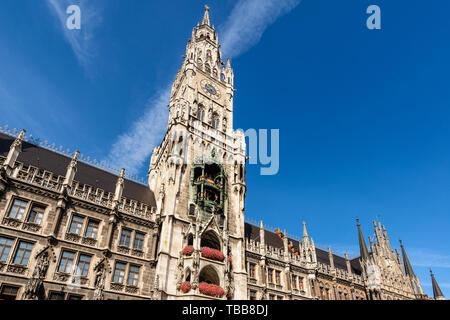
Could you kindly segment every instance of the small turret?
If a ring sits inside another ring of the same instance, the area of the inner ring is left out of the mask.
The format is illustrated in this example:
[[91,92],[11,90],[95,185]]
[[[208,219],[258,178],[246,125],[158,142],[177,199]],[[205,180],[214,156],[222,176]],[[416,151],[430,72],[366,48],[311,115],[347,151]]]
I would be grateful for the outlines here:
[[22,129],[17,137],[13,143],[11,144],[10,149],[6,158],[3,164],[8,174],[11,174],[12,170],[19,155],[22,150],[21,147],[22,147],[22,143],[24,139],[26,130]]
[[78,158],[79,152],[80,151],[76,150],[72,159],[67,168],[66,173],[65,179],[63,183],[63,186],[68,187],[72,186],[72,185],[77,169]]

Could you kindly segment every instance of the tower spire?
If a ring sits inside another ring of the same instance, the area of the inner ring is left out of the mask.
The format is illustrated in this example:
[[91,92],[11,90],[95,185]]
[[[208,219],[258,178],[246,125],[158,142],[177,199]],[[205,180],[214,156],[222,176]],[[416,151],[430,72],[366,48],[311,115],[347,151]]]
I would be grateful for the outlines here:
[[304,243],[308,243],[309,241],[309,237],[306,226],[306,222],[303,221],[303,241]]
[[434,298],[436,300],[444,300],[445,298],[433,274],[431,268],[430,270],[431,277],[432,281],[432,285]]
[[413,271],[412,267],[408,258],[405,250],[401,240],[400,239],[400,243],[402,252],[404,266],[406,275],[411,276],[409,277],[414,277],[415,275]]
[[205,7],[205,11],[204,16],[202,21],[202,25],[203,25],[207,24],[206,25],[210,26],[210,21],[209,10],[210,8],[206,3]]
[[357,222],[358,233],[360,250],[361,258],[362,261],[366,261],[369,259],[369,255],[368,251],[361,228],[358,217],[356,220]]

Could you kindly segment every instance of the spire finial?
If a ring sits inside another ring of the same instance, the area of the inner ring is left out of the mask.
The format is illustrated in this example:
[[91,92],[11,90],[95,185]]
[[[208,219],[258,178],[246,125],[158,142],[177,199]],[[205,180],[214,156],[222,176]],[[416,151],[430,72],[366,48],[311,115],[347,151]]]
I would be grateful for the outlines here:
[[407,256],[406,251],[401,240],[399,240],[400,242],[402,252],[404,268],[405,268],[405,273],[410,277],[414,277],[415,275],[412,268],[411,264]]
[[358,234],[360,250],[361,258],[362,261],[365,261],[369,259],[369,255],[368,251],[361,228],[358,217],[356,220],[357,222]]
[[430,268],[430,273],[432,281],[432,286],[434,298],[436,300],[444,300],[445,298],[433,274],[431,269]]
[[209,11],[210,8],[206,3],[205,8],[205,13],[202,21],[202,25],[203,25],[207,24],[206,25],[210,26],[210,22]]

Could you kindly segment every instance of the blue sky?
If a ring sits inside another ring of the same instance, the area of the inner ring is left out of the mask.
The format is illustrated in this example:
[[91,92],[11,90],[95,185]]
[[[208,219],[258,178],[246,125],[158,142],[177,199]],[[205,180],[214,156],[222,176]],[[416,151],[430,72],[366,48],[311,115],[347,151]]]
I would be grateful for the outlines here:
[[[398,247],[398,238],[402,239],[414,268],[421,280],[425,291],[431,295],[429,270],[431,266],[445,295],[450,298],[450,252],[447,233],[450,228],[450,166],[449,91],[450,53],[448,12],[450,3],[442,1],[288,0],[210,0],[211,18],[217,29],[226,54],[231,56],[235,74],[235,128],[280,129],[280,172],[274,176],[259,176],[259,166],[248,166],[246,216],[296,235],[301,234],[301,221],[306,221],[310,234],[318,245],[355,256],[358,252],[355,218],[359,217],[366,237],[373,234],[372,221],[378,216],[387,229],[393,246]],[[160,142],[167,120],[168,88],[181,65],[186,43],[194,26],[202,18],[204,1],[34,0],[0,1],[0,125],[26,129],[33,135],[73,150],[78,149],[87,156],[132,169],[141,176],[145,176],[152,147]],[[64,27],[66,6],[79,3],[82,10],[82,31],[69,31]],[[366,8],[372,4],[380,5],[382,15],[382,29],[371,31],[366,28]]]

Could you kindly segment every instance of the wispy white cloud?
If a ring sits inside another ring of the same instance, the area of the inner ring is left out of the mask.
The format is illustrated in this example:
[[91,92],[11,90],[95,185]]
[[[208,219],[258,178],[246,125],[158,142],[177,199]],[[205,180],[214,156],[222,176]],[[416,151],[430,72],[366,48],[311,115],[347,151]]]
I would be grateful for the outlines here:
[[[95,41],[95,32],[102,21],[101,9],[100,8],[97,1],[79,0],[46,0],[48,6],[58,21],[58,26],[61,30],[66,40],[71,47],[73,52],[79,63],[85,70],[88,74],[92,74],[92,59],[97,55],[97,47]],[[81,30],[76,30],[78,29],[69,30],[66,25],[67,20],[70,15],[65,12],[69,6],[74,4],[79,6],[81,10]]]
[[221,29],[222,39],[222,51],[225,56],[235,57],[243,53],[259,42],[265,30],[279,18],[294,9],[302,0],[240,0],[233,9],[229,17]]
[[156,93],[154,97],[150,98],[146,103],[144,109],[146,110],[142,116],[132,124],[131,129],[127,132],[119,136],[117,140],[114,144],[108,157],[108,162],[118,168],[126,168],[127,171],[135,174],[147,160],[149,164],[149,157],[154,147],[160,143],[165,133],[169,111],[167,106],[169,102],[171,86],[168,87]]
[[[156,96],[148,100],[144,109],[144,115],[134,122],[129,131],[119,136],[114,144],[107,160],[118,168],[124,167],[135,174],[147,162],[154,147],[160,143],[165,131],[168,119],[168,113],[167,104],[169,103],[170,85],[167,85],[167,89],[163,90]],[[221,32],[223,53],[234,57],[244,52],[259,41],[267,27],[275,22],[277,18],[289,12],[299,4],[302,0],[240,0],[233,9]]]
[[434,268],[450,268],[450,255],[446,255],[441,253],[437,253],[429,249],[419,248],[412,248],[410,249],[406,248],[408,257],[411,262],[413,266],[419,267]]

